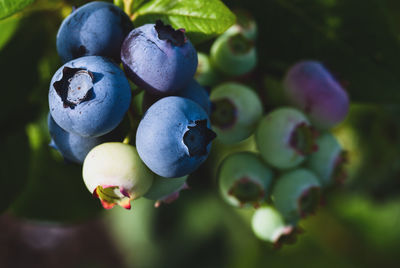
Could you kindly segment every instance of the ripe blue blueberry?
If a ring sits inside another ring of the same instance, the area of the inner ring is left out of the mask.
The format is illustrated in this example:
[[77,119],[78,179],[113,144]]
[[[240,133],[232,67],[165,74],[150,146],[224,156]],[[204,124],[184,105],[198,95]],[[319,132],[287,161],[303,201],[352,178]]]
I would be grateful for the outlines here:
[[344,165],[347,161],[346,152],[342,148],[335,137],[331,133],[327,132],[317,138],[318,151],[312,154],[307,160],[307,167],[315,173],[320,181],[322,186],[325,187],[331,186],[335,183],[341,183],[346,177],[346,173],[344,169]]
[[276,208],[289,223],[296,223],[301,218],[303,218],[315,212],[320,202],[320,190],[321,186],[319,181],[315,174],[306,169],[298,169],[290,171],[283,174],[277,179],[272,192],[272,199]]
[[67,131],[82,136],[89,137],[95,137],[103,135],[114,129],[122,120],[124,115],[129,107],[131,99],[131,92],[129,83],[121,69],[109,59],[98,56],[88,56],[73,60],[65,64],[56,72],[51,81],[49,93],[49,103],[51,116],[60,127]]
[[216,137],[215,133],[210,128],[210,122],[207,114],[197,103],[185,98],[173,96],[163,98],[152,105],[147,111],[139,124],[136,135],[136,144],[138,152],[142,160],[152,171],[160,176],[170,178],[184,176],[191,173],[199,167],[201,163],[205,161],[209,153],[211,146],[211,141]]
[[266,199],[270,193],[270,186],[272,181],[273,173],[271,169],[267,166],[257,154],[250,152],[240,152],[229,155],[226,159],[224,159],[219,168],[218,177],[220,191],[225,201],[234,206],[239,207],[250,206],[259,207]]
[[131,209],[130,201],[138,198],[144,195],[149,189],[153,181],[154,175],[143,163],[140,158],[135,147],[127,144],[116,142],[108,142],[94,147],[85,158],[83,165],[82,173],[84,182],[89,191],[95,196],[99,198],[104,208],[109,209],[113,207],[117,204],[127,209]]
[[103,56],[113,58],[116,62],[120,62],[120,51],[123,40],[133,27],[132,23],[127,15],[119,8],[111,3],[101,2],[92,2],[80,7],[72,13],[64,20],[59,29],[57,36],[57,51],[63,62],[84,56]]
[[260,121],[255,134],[257,146],[264,160],[274,167],[281,169],[286,169],[295,167],[305,160],[305,156],[310,154],[317,150],[317,146],[315,144],[316,134],[305,115],[296,109],[287,107],[281,107],[269,113]]
[[197,66],[197,53],[190,41],[186,39],[183,29],[174,30],[170,25],[164,25],[160,20],[155,24],[146,24],[131,31],[123,43],[121,50],[121,59],[127,76],[138,86],[148,91],[153,94],[164,95],[172,94],[184,87],[187,86],[195,74]]
[[258,122],[262,118],[263,109],[261,101],[256,93],[250,88],[244,85],[232,82],[228,82],[220,85],[211,91],[210,98],[213,105],[213,109],[211,119],[214,129],[218,136],[218,140],[226,144],[236,143],[249,137],[254,131]]
[[[211,113],[211,103],[208,92],[198,83],[193,79],[188,85],[174,94],[176,96],[187,98],[195,102],[201,106],[207,113],[209,116]],[[142,109],[143,113],[154,103],[158,100],[162,98],[162,96],[156,95],[151,94],[147,92],[145,92],[142,105]]]
[[66,160],[80,164],[82,164],[86,156],[91,149],[98,145],[107,141],[118,141],[118,137],[112,132],[100,137],[83,137],[66,131],[57,125],[49,113],[48,118],[48,127],[52,140],[50,145],[62,154],[62,155]]
[[180,191],[189,188],[186,182],[188,176],[186,176],[175,178],[166,178],[156,175],[150,188],[144,196],[145,198],[156,201],[155,207],[159,207],[163,203],[168,204],[173,202],[179,198]]
[[241,33],[229,34],[231,33],[224,33],[216,39],[211,48],[210,55],[212,63],[218,70],[227,75],[234,76],[244,75],[252,70],[256,66],[257,60],[257,55],[255,47],[253,41],[249,40]]
[[321,63],[314,61],[301,61],[290,68],[284,80],[284,84],[285,92],[290,101],[297,107],[305,112],[309,117],[314,126],[323,129],[328,129],[343,121],[348,113],[349,107],[349,98],[346,92],[330,73]]

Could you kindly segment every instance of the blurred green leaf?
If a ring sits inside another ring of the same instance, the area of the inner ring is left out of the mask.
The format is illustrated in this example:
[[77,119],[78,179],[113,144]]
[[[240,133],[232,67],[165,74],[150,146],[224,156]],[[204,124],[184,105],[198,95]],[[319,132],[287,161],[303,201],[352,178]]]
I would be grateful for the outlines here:
[[29,161],[29,147],[28,140],[23,128],[20,128],[14,131],[9,131],[6,135],[2,134],[0,137],[0,145],[1,149],[0,160],[0,175],[3,192],[0,196],[0,214],[3,210],[7,209],[14,200],[23,190],[27,180]]
[[15,33],[17,29],[19,24],[20,18],[15,16],[0,21],[0,50],[3,48],[12,37],[14,33]]
[[24,153],[30,156],[29,168],[23,168],[28,170],[27,179],[27,185],[24,190],[12,205],[12,212],[18,216],[30,219],[61,222],[71,222],[78,221],[95,217],[99,212],[103,210],[99,201],[94,198],[91,193],[87,190],[82,178],[82,167],[76,164],[66,163],[58,152],[48,146],[50,139],[47,127],[47,115],[42,115],[36,123],[29,124],[26,131],[28,135],[30,144],[30,153],[25,150]]
[[400,123],[398,119],[400,115],[400,109],[397,107],[392,107],[373,105],[356,105],[352,104],[347,120],[335,130],[344,141],[343,145],[349,153],[349,178],[347,186],[351,188],[353,191],[366,192],[377,200],[383,201],[392,197],[400,194],[400,182],[399,178],[400,170],[400,157],[399,153],[400,141]]
[[400,244],[400,231],[398,227],[400,216],[400,199],[398,198],[382,203],[376,203],[366,195],[351,194],[343,195],[338,195],[333,199],[332,206],[333,211],[339,219],[351,229],[353,233],[359,236],[364,242],[363,247],[369,248],[375,252],[380,251],[385,254],[397,254]]
[[36,0],[0,0],[0,19],[3,19],[23,9],[27,6],[34,2]]
[[[119,206],[109,210],[106,214],[107,229],[109,229],[114,239],[118,241],[119,245],[123,252],[125,252],[124,257],[128,265],[127,267],[159,267],[159,256],[158,239],[153,239],[153,226],[155,219],[155,215],[158,211],[154,207],[154,201],[148,200],[144,198],[140,198],[132,202],[132,210],[128,211]],[[134,254],[129,253],[134,252]]]
[[124,1],[129,1],[133,2],[132,9],[133,11],[137,9],[144,4],[150,1],[151,0],[126,0]]
[[235,16],[221,1],[217,0],[152,0],[139,8],[133,15],[133,21],[136,26],[148,23],[154,23],[158,18],[170,24],[175,28],[184,28],[188,36],[193,43],[198,43],[204,41],[222,33],[232,25],[235,21]]
[[35,12],[21,18],[18,28],[12,37],[0,51],[0,69],[3,77],[2,88],[8,89],[3,92],[3,97],[5,100],[0,107],[0,122],[7,127],[5,131],[24,125],[38,116],[39,112],[48,110],[48,103],[47,98],[49,82],[51,77],[60,64],[55,48],[55,40],[60,18],[55,14],[51,12]]

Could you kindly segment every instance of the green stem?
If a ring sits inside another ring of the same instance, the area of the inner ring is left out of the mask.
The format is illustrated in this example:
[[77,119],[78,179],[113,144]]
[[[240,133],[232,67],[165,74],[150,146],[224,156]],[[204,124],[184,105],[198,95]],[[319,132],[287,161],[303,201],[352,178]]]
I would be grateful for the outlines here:
[[128,116],[130,124],[130,130],[123,140],[123,143],[128,144],[132,144],[133,146],[134,142],[136,133],[136,131],[140,122],[140,118],[137,116],[135,116],[131,109],[131,107],[128,111]]
[[132,14],[132,9],[134,0],[123,0],[124,2],[124,11],[130,18]]
[[130,14],[130,18],[133,23],[137,18],[139,14],[137,13],[139,12],[134,12],[131,16]]

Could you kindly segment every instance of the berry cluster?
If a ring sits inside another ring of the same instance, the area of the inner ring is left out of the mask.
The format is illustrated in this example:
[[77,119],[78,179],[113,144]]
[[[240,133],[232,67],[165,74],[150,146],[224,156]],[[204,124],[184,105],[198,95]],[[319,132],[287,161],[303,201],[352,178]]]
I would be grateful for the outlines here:
[[[206,159],[210,151],[212,141],[216,135],[211,129],[210,119],[211,105],[207,91],[193,79],[198,63],[196,50],[187,38],[183,29],[176,30],[159,20],[154,24],[147,24],[134,29],[129,17],[115,5],[104,2],[91,2],[73,11],[63,22],[57,34],[57,48],[59,56],[65,63],[54,75],[50,84],[48,125],[52,140],[51,145],[59,151],[67,161],[83,164],[83,179],[89,191],[99,198],[104,208],[111,208],[117,204],[130,209],[130,201],[143,196],[161,202],[170,202],[177,198],[180,190],[186,188],[186,176],[196,170]],[[137,116],[130,108],[133,102],[131,85],[128,79],[145,92],[142,100],[144,113],[138,125],[134,123]],[[131,121],[129,131],[124,129],[125,116]],[[135,140],[123,137],[136,136]],[[122,63],[123,71],[117,63]]]
[[[256,208],[252,221],[252,226],[256,236],[277,246],[295,241],[296,235],[302,230],[298,226],[299,220],[315,212],[324,193],[338,182],[342,182],[346,175],[343,166],[347,161],[346,154],[337,140],[329,130],[345,119],[349,109],[349,99],[347,93],[324,66],[316,61],[300,61],[289,69],[282,82],[286,105],[273,109],[264,114],[261,101],[253,89],[233,81],[235,77],[244,75],[255,67],[256,53],[253,44],[257,34],[255,22],[245,14],[238,14],[238,23],[215,41],[211,49],[210,56],[203,54],[199,58],[205,67],[198,70],[198,80],[207,85],[215,85],[211,91],[210,97],[213,107],[211,118],[213,128],[218,135],[217,140],[228,145],[237,144],[254,134],[257,152],[244,151],[229,154],[219,165],[217,177],[220,191],[223,199],[232,206],[240,208],[252,207]],[[221,72],[227,77],[224,82],[218,84],[216,77],[221,77]]]
[[[237,13],[237,23],[216,39],[208,55],[197,52],[186,36],[184,29],[175,29],[159,20],[154,24],[146,24],[134,29],[128,17],[116,6],[103,2],[92,2],[77,9],[63,21],[57,36],[57,50],[65,64],[55,73],[50,84],[48,125],[52,140],[51,145],[59,151],[67,161],[83,164],[83,179],[89,191],[100,200],[104,208],[111,208],[117,204],[129,209],[131,200],[143,197],[156,201],[156,207],[162,202],[170,203],[178,198],[180,190],[187,188],[186,180],[207,158],[210,153],[212,140],[216,139],[225,144],[236,144],[254,135],[259,152],[240,152],[229,155],[220,165],[217,177],[223,199],[234,207],[257,207],[253,220],[253,229],[258,238],[280,245],[284,242],[292,241],[299,230],[297,221],[316,211],[322,192],[344,178],[343,164],[347,160],[344,151],[329,130],[343,120],[348,112],[349,102],[348,96],[341,86],[321,63],[313,61],[299,62],[288,71],[283,82],[285,95],[292,105],[278,108],[265,114],[263,105],[256,91],[245,85],[234,81],[234,77],[243,77],[255,68],[257,61],[255,42],[257,35],[257,24],[245,13]],[[140,108],[135,110],[135,103],[139,98]],[[125,121],[131,124],[126,131]],[[211,87],[210,94],[204,87]]]

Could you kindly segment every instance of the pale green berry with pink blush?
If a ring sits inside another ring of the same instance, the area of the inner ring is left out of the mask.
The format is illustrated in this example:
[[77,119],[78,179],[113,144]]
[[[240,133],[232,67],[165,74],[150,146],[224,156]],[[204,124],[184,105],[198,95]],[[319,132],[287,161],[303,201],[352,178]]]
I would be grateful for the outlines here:
[[320,203],[320,197],[321,185],[316,175],[308,169],[301,168],[301,169],[292,170],[282,174],[276,181],[273,188],[271,198],[276,208],[283,216],[286,221],[295,224],[299,219],[304,218],[309,215],[315,213],[316,210]]
[[127,144],[116,142],[104,143],[93,148],[86,157],[83,164],[83,177],[85,185],[94,196],[99,198],[104,208],[109,209],[117,205],[119,205],[127,209],[131,208],[130,201],[134,200],[144,195],[150,188],[153,181],[154,175],[145,165],[140,158],[135,147]]
[[279,248],[284,244],[291,244],[295,242],[299,233],[301,233],[301,229],[291,224],[286,223],[281,213],[272,206],[262,206],[261,208],[257,209],[253,215],[252,220],[252,229],[256,237],[264,241],[269,242],[273,244],[275,248]]
[[232,206],[241,207],[258,207],[266,201],[270,193],[270,188],[273,177],[273,172],[262,160],[258,154],[251,152],[238,152],[230,155],[224,159],[219,168],[218,176],[219,189],[224,200]]
[[307,156],[315,152],[318,148],[315,141],[317,136],[317,133],[311,125],[308,119],[303,113],[296,109],[288,107],[282,107],[272,111],[262,118],[259,123],[255,134],[257,146],[263,159],[270,165],[279,169],[289,169],[297,166],[303,162]]
[[169,204],[173,202],[178,199],[181,191],[189,188],[187,182],[188,175],[182,177],[174,178],[166,178],[156,175],[155,176],[153,182],[150,188],[144,196],[145,198],[156,201],[155,203],[155,207],[159,207],[162,203]]

